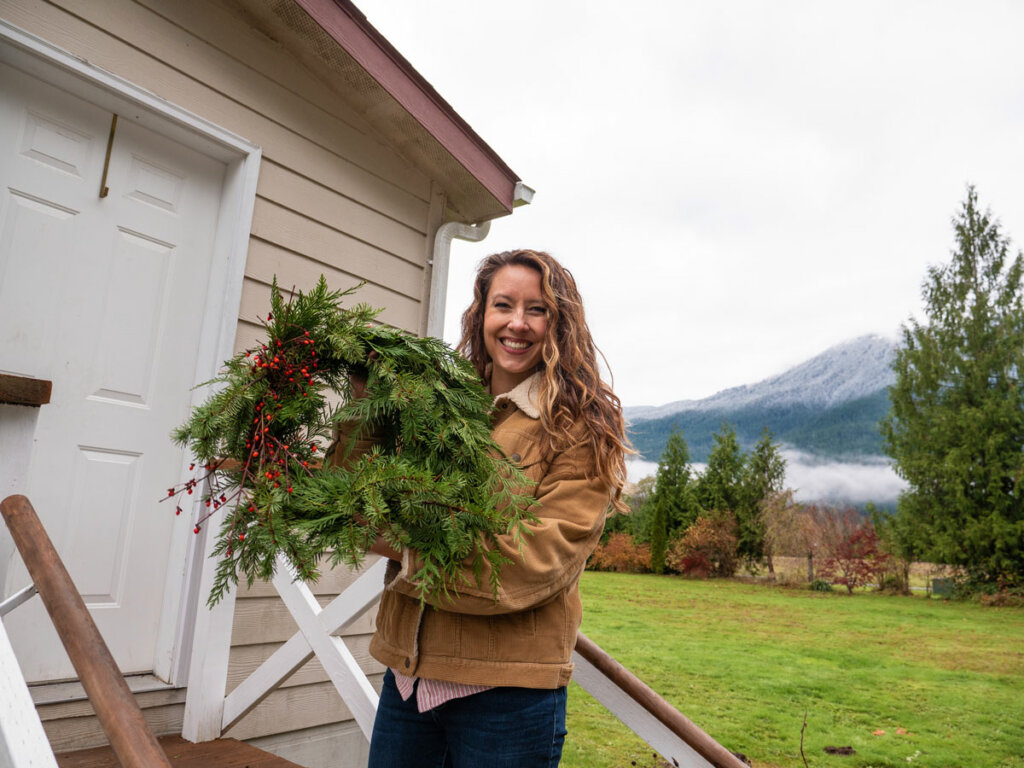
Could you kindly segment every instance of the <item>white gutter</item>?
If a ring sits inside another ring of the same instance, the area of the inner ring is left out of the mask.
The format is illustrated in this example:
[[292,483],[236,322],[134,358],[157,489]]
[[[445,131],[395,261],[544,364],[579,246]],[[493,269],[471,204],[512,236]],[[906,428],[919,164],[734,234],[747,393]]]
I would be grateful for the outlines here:
[[[482,241],[489,234],[490,220],[474,224],[466,224],[459,222],[448,222],[439,227],[435,236],[431,264],[431,278],[426,335],[443,338],[451,243],[455,239],[476,242]],[[521,182],[517,182],[514,193],[513,208],[529,204],[533,198],[534,190]]]

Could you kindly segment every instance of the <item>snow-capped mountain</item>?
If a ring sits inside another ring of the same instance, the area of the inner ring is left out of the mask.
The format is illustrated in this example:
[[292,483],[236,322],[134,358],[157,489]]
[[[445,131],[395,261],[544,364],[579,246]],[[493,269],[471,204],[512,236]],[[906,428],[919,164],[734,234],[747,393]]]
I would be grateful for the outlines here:
[[841,343],[783,373],[754,384],[740,386],[724,390],[702,400],[682,400],[659,406],[624,407],[625,418],[632,423],[664,418],[685,411],[731,411],[754,407],[777,407],[795,404],[828,408],[873,394],[893,383],[894,377],[891,367],[895,345],[894,341],[875,335],[868,335]]
[[727,423],[734,429],[741,444],[750,447],[767,427],[777,442],[820,458],[863,460],[881,454],[884,448],[878,426],[889,407],[887,388],[895,381],[891,366],[896,343],[879,336],[865,336],[835,346],[781,374],[755,384],[731,388],[701,400],[678,401],[662,406],[625,407],[624,411],[634,445],[645,459],[657,461],[672,430],[681,429],[694,461],[704,461],[713,443],[712,435]]

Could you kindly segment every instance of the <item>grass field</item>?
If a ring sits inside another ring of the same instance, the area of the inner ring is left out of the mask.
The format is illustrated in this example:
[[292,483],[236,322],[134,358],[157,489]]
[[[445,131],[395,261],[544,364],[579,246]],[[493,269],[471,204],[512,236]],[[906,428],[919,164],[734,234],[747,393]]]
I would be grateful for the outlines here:
[[[870,594],[819,593],[724,580],[696,581],[664,576],[585,572],[583,578],[584,632],[726,747],[746,754],[757,768],[803,768],[799,738],[806,711],[804,750],[810,768],[831,767],[1024,768],[1024,608],[986,608],[976,604]],[[576,685],[570,689],[569,733],[562,765],[571,768],[627,768],[659,765],[648,747]],[[825,754],[825,746],[850,746],[856,753],[849,756]]]

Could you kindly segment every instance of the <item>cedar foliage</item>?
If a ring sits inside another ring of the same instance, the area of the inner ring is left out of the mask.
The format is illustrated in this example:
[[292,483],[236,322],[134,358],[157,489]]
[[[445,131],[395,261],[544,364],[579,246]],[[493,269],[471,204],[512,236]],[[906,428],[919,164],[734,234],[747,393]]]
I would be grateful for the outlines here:
[[[423,564],[412,577],[419,585],[421,599],[442,598],[474,578],[479,582],[486,562],[490,586],[497,595],[501,566],[509,561],[497,545],[497,536],[509,536],[514,546],[521,546],[527,523],[534,520],[522,473],[502,455],[490,436],[492,400],[469,363],[438,339],[421,338],[373,323],[379,311],[361,303],[347,310],[338,303],[354,291],[330,291],[323,276],[313,290],[284,298],[274,280],[270,312],[263,323],[267,342],[227,361],[223,373],[211,382],[218,388],[171,436],[200,459],[199,475],[167,493],[180,499],[209,482],[205,503],[209,510],[196,527],[223,504],[228,506],[213,554],[220,559],[209,603],[214,605],[241,575],[251,582],[273,577],[278,552],[284,555],[298,579],[315,580],[318,560],[326,554],[331,564],[359,565],[378,534],[396,549],[412,548]],[[346,424],[339,450],[346,454],[358,439],[371,435],[377,440],[374,449],[339,466],[320,466],[323,449],[338,424]],[[352,398],[351,376],[366,377],[366,396]],[[331,405],[331,395],[342,395],[342,405]]]

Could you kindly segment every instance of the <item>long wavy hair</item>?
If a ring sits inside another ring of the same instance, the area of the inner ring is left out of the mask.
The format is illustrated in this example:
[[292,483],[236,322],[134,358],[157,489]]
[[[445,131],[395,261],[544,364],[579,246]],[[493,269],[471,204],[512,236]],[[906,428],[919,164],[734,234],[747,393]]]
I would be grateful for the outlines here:
[[583,441],[590,443],[594,459],[594,474],[607,484],[613,495],[613,504],[618,511],[627,510],[621,496],[626,477],[625,456],[632,451],[625,433],[621,402],[609,385],[601,379],[597,359],[598,351],[587,324],[582,300],[571,272],[547,253],[523,249],[494,254],[485,258],[479,265],[474,285],[474,299],[462,316],[462,336],[458,349],[473,364],[481,378],[485,378],[490,358],[485,347],[483,329],[487,296],[495,273],[507,265],[522,265],[540,273],[542,297],[548,312],[548,328],[538,369],[543,372],[538,405],[542,429],[541,454],[546,457]]

